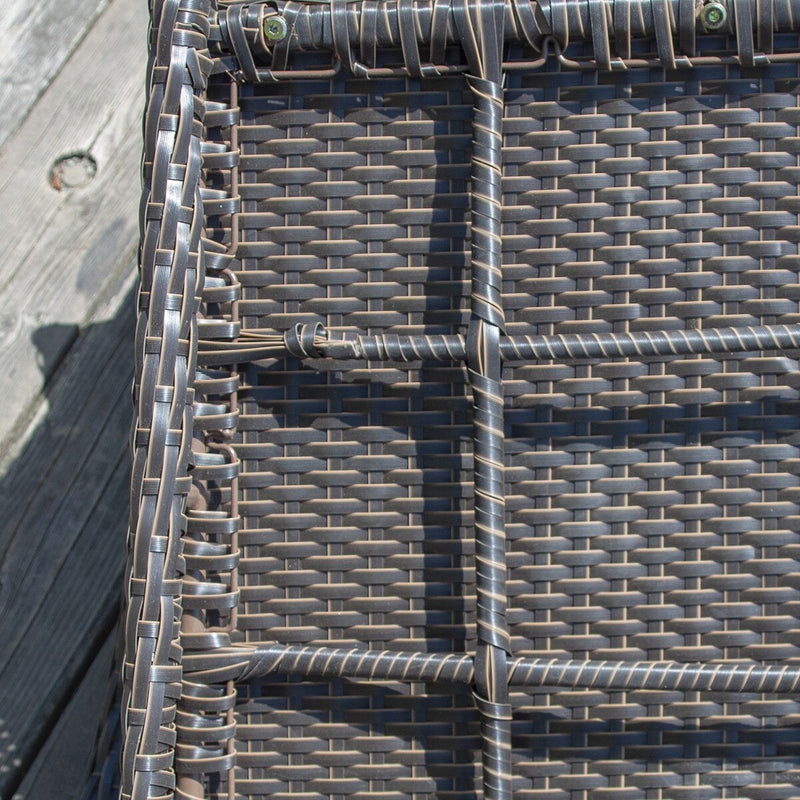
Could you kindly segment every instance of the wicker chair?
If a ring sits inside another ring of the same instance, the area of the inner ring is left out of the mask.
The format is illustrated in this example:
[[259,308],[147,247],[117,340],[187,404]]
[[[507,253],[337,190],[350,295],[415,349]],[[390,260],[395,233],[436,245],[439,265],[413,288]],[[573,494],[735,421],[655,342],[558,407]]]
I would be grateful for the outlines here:
[[800,405],[800,250],[800,0],[278,0],[268,3],[154,0],[145,154],[129,583],[126,637],[122,797],[305,800],[689,800],[797,798],[800,791]]

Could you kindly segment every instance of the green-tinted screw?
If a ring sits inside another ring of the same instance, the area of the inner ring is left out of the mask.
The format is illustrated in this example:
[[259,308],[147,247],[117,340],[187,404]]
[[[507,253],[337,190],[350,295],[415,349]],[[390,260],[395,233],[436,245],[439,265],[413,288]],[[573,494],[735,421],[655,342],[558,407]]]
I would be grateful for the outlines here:
[[700,9],[700,19],[705,29],[710,30],[717,30],[724,26],[727,20],[727,10],[723,5],[717,2],[708,2]]
[[283,40],[287,35],[288,31],[288,27],[284,18],[280,16],[271,16],[265,19],[263,28],[266,39],[275,42]]

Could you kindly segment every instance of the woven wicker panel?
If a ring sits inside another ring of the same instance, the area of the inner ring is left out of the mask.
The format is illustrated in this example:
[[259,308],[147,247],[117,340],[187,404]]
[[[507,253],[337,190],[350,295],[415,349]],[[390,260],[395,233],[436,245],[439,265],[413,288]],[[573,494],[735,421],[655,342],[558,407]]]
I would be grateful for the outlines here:
[[[241,543],[254,545],[252,575],[249,550],[244,550],[241,625],[251,637],[305,642],[335,640],[406,648],[412,639],[449,651],[462,651],[472,636],[468,623],[471,570],[470,412],[464,378],[459,367],[408,368],[389,364],[318,364],[319,371],[283,360],[270,367],[248,369],[240,393],[242,445],[236,449],[244,462]],[[402,81],[377,85],[346,81],[242,100],[243,122],[240,130],[243,212],[240,217],[243,295],[238,310],[244,327],[285,330],[299,322],[320,321],[333,331],[402,332],[448,331],[466,323],[465,252],[470,116],[461,79],[419,89]],[[304,109],[284,115],[283,104]]]
[[[784,662],[798,657],[798,430],[796,353],[505,365],[509,624],[515,654],[579,659]],[[798,69],[793,64],[748,73],[720,65],[681,73],[649,68],[620,74],[549,70],[508,76],[505,97],[503,247],[504,303],[508,333],[633,332],[798,322]],[[238,481],[239,602],[234,640],[448,652],[469,652],[475,645],[470,396],[464,372],[458,365],[272,360],[242,366],[234,447],[242,468]],[[331,335],[465,333],[469,314],[469,176],[472,100],[463,78],[358,80],[344,75],[330,80],[243,87],[240,100],[239,316],[243,330],[282,331],[320,321]],[[512,692],[515,799],[783,798],[797,796],[797,702],[783,696],[545,688]],[[469,690],[433,684],[282,681],[278,678],[241,685],[236,706],[235,793],[245,797],[478,798],[478,719]],[[228,791],[226,779],[212,777],[211,796]]]
[[[286,360],[243,371],[236,450],[241,460],[240,603],[238,626],[247,641],[360,644],[389,649],[464,652],[474,646],[474,623],[470,405],[463,370],[460,366],[315,363],[317,370]],[[239,314],[244,328],[288,330],[299,322],[322,321],[330,331],[449,332],[466,324],[471,106],[462,78],[432,82],[339,80],[243,91],[241,102],[241,261]],[[480,775],[477,717],[468,688],[413,684],[272,682],[243,690],[238,705],[236,792],[252,796],[475,798]]]

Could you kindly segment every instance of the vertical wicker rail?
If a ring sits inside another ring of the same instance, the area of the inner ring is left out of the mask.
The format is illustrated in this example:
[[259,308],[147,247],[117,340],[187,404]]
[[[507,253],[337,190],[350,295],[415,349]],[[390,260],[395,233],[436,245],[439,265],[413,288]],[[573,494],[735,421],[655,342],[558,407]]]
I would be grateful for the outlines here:
[[131,528],[123,708],[124,741],[121,796],[135,798],[171,796],[174,790],[175,718],[182,677],[180,641],[182,556],[180,535],[185,526],[183,512],[191,480],[187,474],[192,433],[194,368],[197,343],[197,312],[203,280],[201,172],[202,106],[211,61],[203,57],[209,26],[210,3],[191,0],[156,0],[151,7],[152,27],[149,73],[149,97],[144,126],[145,145],[141,215],[141,276],[136,344],[137,352],[135,395],[137,419],[133,434],[134,457],[131,502]]
[[502,145],[503,94],[501,85],[505,3],[497,2],[481,3],[471,9],[466,1],[455,11],[456,24],[471,66],[468,82],[475,99],[472,154],[472,200],[471,317],[467,334],[467,366],[473,401],[474,449],[474,496],[476,563],[477,633],[475,698],[481,716],[484,799],[489,800],[511,800],[511,707],[508,701],[507,661],[511,650],[506,617],[507,596],[506,581],[505,505],[502,367],[499,343],[504,330],[501,259]]
[[[708,773],[724,798],[791,798],[800,781],[791,731],[800,681],[800,621],[794,576],[800,569],[797,421],[785,398],[794,396],[800,340],[798,218],[800,115],[784,98],[797,96],[800,0],[388,0],[246,3],[209,0],[153,0],[145,137],[126,644],[121,797],[127,800],[269,797],[482,800],[717,798],[697,776]],[[713,644],[700,634],[707,605],[716,614]],[[509,112],[507,77],[520,77]],[[734,106],[713,105],[730,90]],[[742,730],[725,721],[731,707]],[[649,309],[664,325],[646,325]]]

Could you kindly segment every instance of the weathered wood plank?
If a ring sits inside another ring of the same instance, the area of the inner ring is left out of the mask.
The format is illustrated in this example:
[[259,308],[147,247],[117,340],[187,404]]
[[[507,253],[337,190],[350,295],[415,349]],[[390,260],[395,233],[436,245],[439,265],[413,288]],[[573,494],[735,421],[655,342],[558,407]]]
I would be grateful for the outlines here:
[[[27,517],[35,511],[39,524],[45,524],[58,510],[82,461],[90,457],[92,443],[102,436],[104,420],[120,413],[127,415],[128,426],[132,417],[132,404],[127,395],[122,401],[123,409],[114,408],[108,391],[129,391],[130,383],[119,382],[132,377],[132,360],[134,325],[133,288],[135,281],[131,263],[125,275],[118,280],[115,292],[98,311],[96,323],[88,325],[81,334],[75,331],[72,350],[48,385],[29,430],[21,435],[12,460],[0,477],[0,517],[4,521],[0,529],[0,614],[4,606],[5,589],[14,578],[12,571],[20,566],[11,560],[12,550]],[[45,325],[33,333],[32,340],[40,349],[47,350],[51,339],[62,335],[62,326]],[[69,465],[62,480],[58,480],[56,466],[62,463]],[[0,648],[0,670],[5,655]],[[38,470],[35,474],[29,473],[32,466]]]
[[[0,335],[7,367],[0,379],[3,407],[0,430],[0,642],[0,795],[5,798],[17,787],[29,797],[65,795],[58,782],[67,752],[71,768],[86,772],[97,720],[86,730],[85,703],[72,703],[65,717],[64,709],[95,654],[98,633],[109,628],[119,596],[125,548],[129,464],[128,443],[134,304],[129,292],[138,230],[139,162],[148,4],[121,0],[49,0],[36,7],[12,0],[5,19],[24,14],[12,27],[20,61],[0,91],[0,99],[18,77],[26,81],[15,102],[31,91],[38,94],[55,72],[59,72],[12,135],[0,111],[0,209],[6,221],[4,258],[0,261]],[[88,150],[99,166],[95,180],[84,188],[55,191],[48,183],[48,168],[59,155],[76,150]],[[75,741],[80,741],[84,760],[79,766]],[[53,48],[43,60],[35,54],[42,48]],[[61,738],[72,728],[73,747]],[[60,23],[61,41],[51,40]]]
[[[0,798],[19,790],[18,797],[79,796],[95,742],[98,685],[107,678],[108,657],[83,680],[98,651],[98,636],[112,624],[121,590],[127,517],[134,301],[130,291],[138,229],[139,166],[147,33],[147,2],[125,0],[44,0],[34,8],[27,0],[8,0],[0,40],[5,52],[0,78],[0,213],[7,222],[0,268],[0,339],[7,367],[0,376],[0,520]],[[96,178],[84,188],[56,190],[49,185],[49,167],[60,155],[79,150],[88,151],[98,165]]]
[[90,326],[80,337],[48,389],[49,410],[0,483],[0,517],[9,522],[0,532],[0,709],[0,796],[5,797],[18,785],[42,744],[42,732],[48,730],[59,716],[98,634],[114,622],[116,601],[120,597],[125,547],[129,477],[128,437],[131,417],[130,390],[132,375],[131,345],[134,327],[134,304],[129,293],[123,302],[112,302],[122,310],[116,318]]
[[[0,375],[0,394],[4,399],[0,425],[0,459],[29,417],[40,390],[70,345],[78,328],[89,319],[121,269],[127,269],[138,238],[139,167],[147,32],[147,3],[113,0],[0,153],[0,218],[14,221],[4,229],[4,251],[0,266],[0,335],[6,367]],[[48,167],[59,155],[75,150],[89,150],[99,166],[94,180],[87,187],[56,191],[48,183]],[[54,326],[46,348],[38,348],[32,339],[34,332],[47,325]]]
[[10,800],[41,800],[45,798],[58,798],[62,800],[80,800],[94,761],[95,737],[92,732],[100,730],[106,710],[106,698],[116,636],[112,633],[102,646],[69,702],[63,714],[54,727],[38,756],[27,772],[23,781]]
[[5,0],[3,7],[3,24],[0,28],[0,51],[3,55],[0,65],[0,147],[19,126],[33,104],[60,69],[101,12],[108,4],[109,0],[41,0],[33,4],[28,0]]

